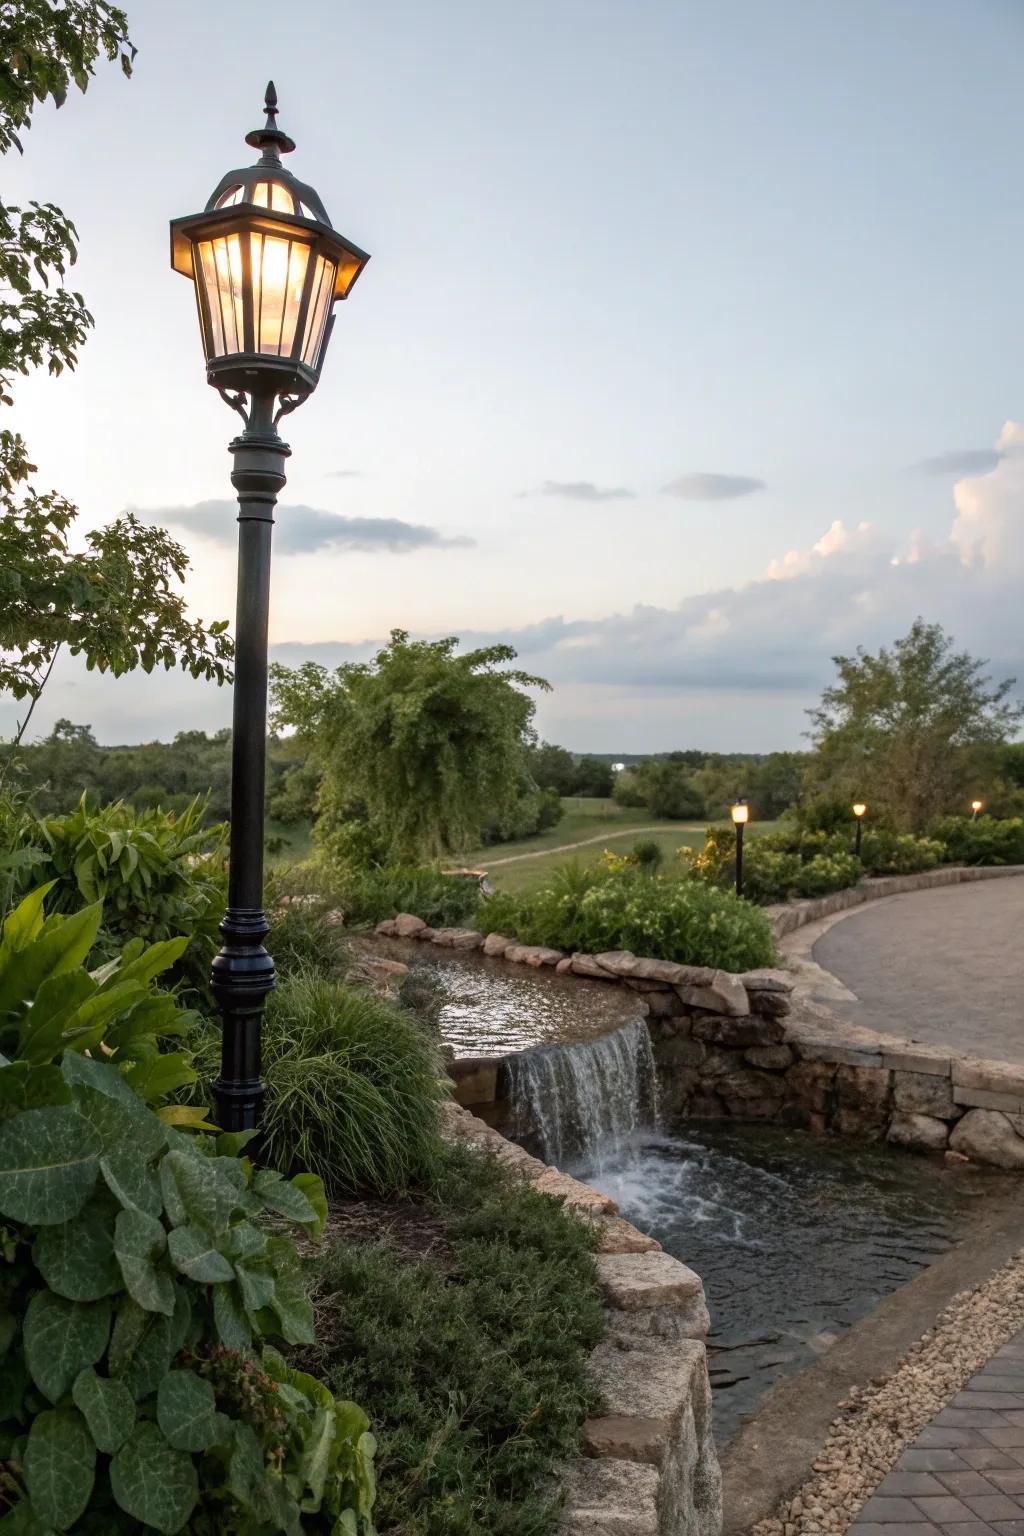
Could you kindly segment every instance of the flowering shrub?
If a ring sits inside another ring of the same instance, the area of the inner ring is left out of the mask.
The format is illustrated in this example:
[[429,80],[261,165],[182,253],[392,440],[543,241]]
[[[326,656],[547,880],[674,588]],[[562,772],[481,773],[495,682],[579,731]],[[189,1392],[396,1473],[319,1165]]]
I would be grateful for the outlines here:
[[907,834],[898,834],[882,829],[868,829],[864,832],[862,846],[862,859],[865,870],[874,875],[893,875],[915,873],[934,868],[947,858],[947,850],[943,842]]
[[989,816],[981,816],[975,819],[951,816],[941,819],[932,829],[933,835],[946,846],[949,859],[973,865],[1000,865],[1024,863],[1024,820],[1018,817],[999,820]]

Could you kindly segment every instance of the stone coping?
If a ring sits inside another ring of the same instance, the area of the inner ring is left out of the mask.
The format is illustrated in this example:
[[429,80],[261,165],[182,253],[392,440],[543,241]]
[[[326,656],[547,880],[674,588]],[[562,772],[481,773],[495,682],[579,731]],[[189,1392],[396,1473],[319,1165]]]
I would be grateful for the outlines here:
[[613,1199],[541,1162],[456,1104],[445,1104],[444,1134],[495,1157],[517,1177],[559,1200],[597,1232],[595,1266],[605,1305],[606,1331],[589,1362],[590,1376],[601,1397],[601,1412],[583,1425],[583,1455],[562,1467],[559,1479],[565,1498],[559,1536],[718,1536],[722,1523],[722,1482],[712,1431],[710,1390],[704,1341],[710,1324],[701,1278],[621,1217]]
[[769,906],[764,909],[770,920],[777,939],[820,919],[844,912],[868,902],[899,894],[945,886],[991,879],[1024,875],[1024,866],[970,866],[946,865],[935,869],[902,876],[871,877],[863,879],[855,886],[836,891],[822,897]]

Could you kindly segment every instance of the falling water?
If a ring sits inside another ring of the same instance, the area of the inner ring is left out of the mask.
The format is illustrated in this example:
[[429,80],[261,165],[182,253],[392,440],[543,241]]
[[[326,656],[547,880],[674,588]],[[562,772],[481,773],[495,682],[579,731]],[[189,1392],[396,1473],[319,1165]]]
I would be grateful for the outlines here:
[[657,1125],[657,1082],[650,1037],[644,1020],[636,1020],[613,1032],[591,1042],[529,1050],[509,1058],[514,1134],[528,1144],[535,1145],[545,1160],[562,1169],[581,1164],[598,1171],[621,1160],[638,1134]]

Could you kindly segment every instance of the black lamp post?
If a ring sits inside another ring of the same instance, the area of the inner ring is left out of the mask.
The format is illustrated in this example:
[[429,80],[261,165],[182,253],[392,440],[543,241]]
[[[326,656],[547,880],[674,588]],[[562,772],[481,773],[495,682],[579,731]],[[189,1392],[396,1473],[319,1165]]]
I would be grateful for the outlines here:
[[859,859],[861,858],[863,821],[868,809],[867,805],[861,801],[853,804],[852,809],[856,822],[855,845],[855,856]]
[[735,826],[736,840],[735,875],[735,888],[737,896],[743,896],[743,861],[744,829],[749,819],[749,808],[747,800],[738,800],[731,808],[731,816]]
[[223,1014],[221,1072],[214,1088],[219,1125],[228,1131],[258,1127],[262,1102],[260,1039],[265,996],[275,985],[274,963],[263,945],[269,929],[263,902],[264,795],[267,703],[269,592],[273,514],[290,450],[276,430],[280,418],[300,405],[316,388],[333,324],[333,302],[346,298],[369,257],[334,231],[319,195],[284,168],[280,159],[296,145],[276,124],[277,96],[271,81],[265,95],[266,124],[246,135],[246,142],[262,152],[257,164],[225,174],[202,213],[171,221],[171,266],[194,282],[209,382],[242,417],[246,428],[228,445],[234,460],[231,478],[240,502],[228,907],[220,928],[224,943],[213,963],[210,985]]

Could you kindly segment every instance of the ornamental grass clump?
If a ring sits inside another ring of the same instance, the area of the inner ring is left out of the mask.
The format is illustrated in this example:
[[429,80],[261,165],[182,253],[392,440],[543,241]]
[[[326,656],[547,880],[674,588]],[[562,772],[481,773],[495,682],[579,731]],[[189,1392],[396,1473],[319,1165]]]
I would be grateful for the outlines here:
[[[267,1086],[262,1155],[266,1163],[286,1173],[299,1166],[319,1175],[330,1192],[370,1191],[389,1196],[431,1178],[438,1153],[441,1070],[434,1045],[412,1015],[359,988],[346,986],[308,969],[282,979],[268,1000],[263,1036],[262,1074]],[[211,1029],[205,1038],[198,1064],[205,1075],[214,1071],[219,1051],[219,1032]]]
[[44,886],[9,914],[0,941],[0,1427],[0,1525],[13,1536],[115,1536],[274,1532],[372,1536],[374,1442],[362,1410],[289,1365],[277,1348],[311,1344],[314,1322],[290,1226],[318,1238],[327,1212],[322,1185],[307,1173],[290,1180],[241,1156],[246,1137],[208,1134],[201,1109],[160,1103],[169,1089],[182,1084],[185,1067],[157,1049],[175,999],[153,991],[153,979],[176,959],[185,940],[164,942],[91,974],[84,968],[103,916],[98,903],[73,916],[43,915]]

